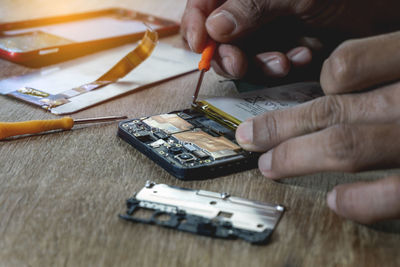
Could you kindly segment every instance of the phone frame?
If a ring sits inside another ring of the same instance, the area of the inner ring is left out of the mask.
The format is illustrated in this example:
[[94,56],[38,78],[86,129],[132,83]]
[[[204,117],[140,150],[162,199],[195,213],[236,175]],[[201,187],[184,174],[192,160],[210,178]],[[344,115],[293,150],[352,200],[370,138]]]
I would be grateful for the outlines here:
[[[119,36],[84,42],[79,42],[63,45],[51,46],[35,50],[24,52],[12,52],[0,48],[0,57],[9,61],[31,67],[37,68],[67,60],[99,51],[105,49],[111,48],[140,40],[144,32],[139,32],[132,34]],[[160,37],[167,36],[173,34],[178,33],[179,29],[179,24],[173,21],[135,11],[119,8],[112,8],[102,10],[68,15],[51,17],[40,19],[28,20],[16,22],[0,24],[0,37],[8,37],[3,33],[6,31],[17,30],[54,24],[84,20],[92,18],[107,16],[113,16],[117,15],[154,24],[163,25],[157,31]]]

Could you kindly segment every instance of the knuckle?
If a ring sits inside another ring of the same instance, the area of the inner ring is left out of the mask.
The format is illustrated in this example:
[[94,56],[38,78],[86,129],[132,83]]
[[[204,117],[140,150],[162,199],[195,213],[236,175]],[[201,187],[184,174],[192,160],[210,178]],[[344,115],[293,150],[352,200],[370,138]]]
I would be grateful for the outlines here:
[[[244,14],[248,19],[252,19],[255,20],[260,18],[263,16],[265,9],[264,1],[256,0],[237,0],[238,4],[239,4],[238,7]],[[251,14],[251,16],[248,15]]]
[[346,114],[345,107],[342,100],[342,96],[333,95],[329,95],[324,97],[317,99],[311,102],[309,106],[303,111],[303,115],[306,119],[304,120],[307,124],[308,129],[305,129],[307,132],[319,130],[337,124],[345,122],[344,114]]
[[315,0],[306,0],[302,1],[296,1],[294,5],[294,10],[295,14],[299,14],[299,16],[303,16],[305,17],[309,16],[314,13],[314,10],[319,7],[319,2],[321,1]]
[[397,197],[398,201],[400,201],[400,176],[392,176],[394,177],[390,177],[386,179],[390,179],[391,187],[392,188],[394,193],[393,195]]
[[254,121],[253,128],[253,138],[255,144],[257,145],[261,145],[265,146],[267,142],[270,145],[267,147],[273,146],[275,145],[278,139],[278,128],[277,130],[278,125],[276,117],[274,116],[275,112],[270,112],[260,117],[256,117]]
[[359,171],[360,166],[361,146],[359,132],[357,128],[350,125],[341,124],[332,127],[328,129],[328,133],[327,142],[324,147],[325,149],[325,155],[336,165],[340,165],[343,171],[354,172]]
[[356,75],[356,66],[354,51],[354,41],[346,41],[340,45],[325,62],[323,69],[327,71],[326,75],[330,76],[329,77],[329,81],[324,88],[328,93],[335,93],[340,92],[340,89],[345,88],[349,85],[354,78],[354,75]]
[[291,155],[293,155],[293,151],[291,151],[291,147],[289,142],[285,142],[281,144],[273,150],[274,154],[274,160],[272,163],[276,166],[272,166],[272,169],[276,170],[278,168],[277,166],[278,164],[282,164],[286,166],[290,166],[292,162],[291,163],[292,160]]

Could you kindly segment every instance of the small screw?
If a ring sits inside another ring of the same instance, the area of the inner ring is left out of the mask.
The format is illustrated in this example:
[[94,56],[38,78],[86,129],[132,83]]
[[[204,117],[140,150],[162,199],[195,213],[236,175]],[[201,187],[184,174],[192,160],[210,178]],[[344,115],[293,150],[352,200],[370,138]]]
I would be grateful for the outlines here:
[[220,195],[222,199],[226,199],[231,195],[228,193],[224,192],[223,191]]
[[145,187],[148,188],[152,188],[156,183],[152,181],[148,181],[150,180],[146,181]]

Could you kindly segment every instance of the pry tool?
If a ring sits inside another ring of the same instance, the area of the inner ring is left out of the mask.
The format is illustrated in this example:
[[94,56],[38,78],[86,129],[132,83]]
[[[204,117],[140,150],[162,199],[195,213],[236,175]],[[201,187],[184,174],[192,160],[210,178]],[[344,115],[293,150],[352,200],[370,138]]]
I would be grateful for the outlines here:
[[196,102],[200,89],[204,75],[204,73],[210,69],[210,64],[213,57],[215,51],[216,45],[215,41],[211,39],[209,39],[204,50],[203,50],[201,59],[198,65],[200,72],[199,78],[196,87],[193,97],[193,105]]

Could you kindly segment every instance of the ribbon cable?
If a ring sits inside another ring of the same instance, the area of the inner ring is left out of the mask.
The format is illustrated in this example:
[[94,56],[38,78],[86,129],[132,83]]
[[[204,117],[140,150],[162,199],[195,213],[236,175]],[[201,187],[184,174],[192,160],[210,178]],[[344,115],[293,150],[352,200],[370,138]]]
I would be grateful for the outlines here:
[[103,75],[95,81],[63,92],[56,95],[51,95],[32,88],[22,88],[17,91],[18,93],[37,97],[42,97],[40,100],[41,106],[46,109],[50,109],[66,103],[71,102],[68,99],[100,88],[115,82],[124,77],[149,57],[156,46],[158,41],[158,36],[157,32],[148,27],[143,38],[141,40],[136,48],[124,57],[115,65]]

